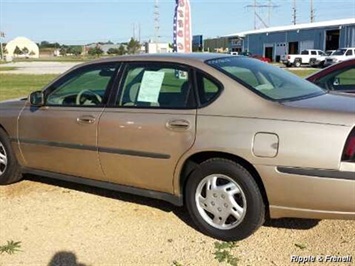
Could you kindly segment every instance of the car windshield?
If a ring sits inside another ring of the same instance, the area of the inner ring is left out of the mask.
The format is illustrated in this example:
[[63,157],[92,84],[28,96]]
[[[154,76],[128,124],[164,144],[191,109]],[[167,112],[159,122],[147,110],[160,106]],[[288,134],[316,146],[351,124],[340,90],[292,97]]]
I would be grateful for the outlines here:
[[335,51],[332,55],[344,55],[346,51],[346,49],[339,49]]
[[224,73],[253,91],[254,92],[263,97],[275,101],[289,101],[321,95],[325,93],[325,91],[311,83],[302,79],[297,76],[277,67],[271,66],[257,60],[239,56],[241,57],[224,57],[206,61],[206,63]]

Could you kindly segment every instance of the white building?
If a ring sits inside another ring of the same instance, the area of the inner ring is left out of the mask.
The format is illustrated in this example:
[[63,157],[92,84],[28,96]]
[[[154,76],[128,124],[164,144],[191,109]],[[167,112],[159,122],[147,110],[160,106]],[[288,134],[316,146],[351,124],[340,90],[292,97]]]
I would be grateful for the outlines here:
[[[8,42],[5,47],[6,51],[6,56],[11,58],[16,57],[37,58],[39,58],[39,48],[37,44],[29,39],[24,37],[18,37]],[[17,46],[23,53],[19,55],[15,54],[15,50]]]
[[146,53],[152,54],[157,53],[171,53],[173,51],[171,47],[170,49],[169,43],[159,43],[149,42],[147,43],[146,44]]

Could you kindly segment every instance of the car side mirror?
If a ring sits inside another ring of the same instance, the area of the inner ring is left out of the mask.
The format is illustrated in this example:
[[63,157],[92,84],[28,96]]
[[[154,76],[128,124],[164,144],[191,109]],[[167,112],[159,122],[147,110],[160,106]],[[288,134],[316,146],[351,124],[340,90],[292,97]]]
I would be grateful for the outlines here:
[[39,107],[44,105],[44,95],[42,91],[34,91],[36,92],[32,92],[29,96],[29,101],[32,106],[37,106]]

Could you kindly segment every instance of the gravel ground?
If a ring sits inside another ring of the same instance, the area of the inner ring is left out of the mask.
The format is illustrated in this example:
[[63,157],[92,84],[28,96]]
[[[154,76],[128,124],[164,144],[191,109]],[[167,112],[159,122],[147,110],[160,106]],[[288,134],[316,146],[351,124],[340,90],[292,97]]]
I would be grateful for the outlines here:
[[[73,184],[33,176],[29,176],[25,180],[13,185],[0,187],[0,245],[5,244],[7,240],[21,241],[21,251],[11,255],[4,253],[0,255],[0,265],[116,265],[219,265],[213,254],[216,250],[214,246],[215,240],[204,235],[195,230],[184,208],[178,208],[165,202]],[[343,256],[350,255],[354,257],[352,263],[307,263],[313,265],[354,265],[355,221],[326,220],[322,221],[287,219],[269,221],[252,236],[238,243],[229,254],[239,259],[238,265],[298,265],[289,261],[292,255],[307,256],[328,255]]]
[[5,71],[1,71],[1,73],[5,74],[36,74],[40,75],[45,74],[60,74],[68,70],[72,67],[78,64],[80,64],[80,62],[12,62],[14,63],[1,64],[0,67],[16,67],[16,69],[14,70]]

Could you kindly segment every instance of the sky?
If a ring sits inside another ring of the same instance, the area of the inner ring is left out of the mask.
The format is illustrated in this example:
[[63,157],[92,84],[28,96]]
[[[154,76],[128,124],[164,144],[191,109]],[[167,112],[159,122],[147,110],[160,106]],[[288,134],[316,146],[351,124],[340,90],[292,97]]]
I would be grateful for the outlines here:
[[[141,41],[147,41],[154,38],[154,0],[105,0],[101,1],[97,0],[0,0],[0,31],[5,32],[6,37],[1,40],[5,43],[18,36],[23,36],[31,39],[36,42],[46,41],[64,44],[85,44],[99,41],[104,42],[110,40],[115,43],[125,42],[134,36],[138,39],[138,25],[140,25]],[[193,35],[202,34],[205,39],[254,29],[254,10],[247,5],[253,5],[254,0],[190,0],[192,16],[192,27]],[[322,21],[347,18],[355,18],[355,0],[312,0],[315,11],[315,21]],[[283,26],[292,24],[292,10],[294,0],[257,0],[258,4],[271,4],[277,6],[271,9],[270,26]],[[160,26],[159,34],[161,41],[172,42],[173,20],[175,0],[159,0]],[[310,0],[295,0],[297,9],[297,24],[310,22]],[[258,9],[258,13],[268,25],[268,8]],[[262,23],[257,20],[257,28],[261,27]],[[134,24],[136,29],[134,34]]]

